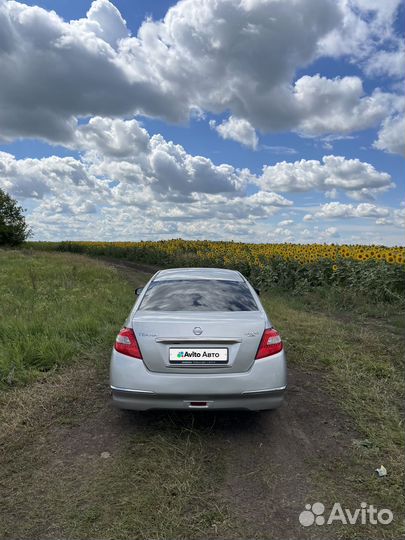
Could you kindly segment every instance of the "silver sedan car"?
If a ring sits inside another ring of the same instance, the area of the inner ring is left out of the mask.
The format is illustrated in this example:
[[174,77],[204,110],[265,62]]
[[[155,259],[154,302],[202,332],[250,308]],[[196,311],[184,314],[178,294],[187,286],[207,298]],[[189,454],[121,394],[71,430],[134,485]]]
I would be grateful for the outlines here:
[[271,324],[259,299],[258,293],[238,271],[212,268],[182,268],[158,271],[145,286],[136,291],[139,296],[124,326],[117,336],[111,357],[110,378],[113,404],[124,409],[146,410],[151,409],[239,409],[258,410],[273,409],[281,406],[287,383],[286,359],[281,337]]

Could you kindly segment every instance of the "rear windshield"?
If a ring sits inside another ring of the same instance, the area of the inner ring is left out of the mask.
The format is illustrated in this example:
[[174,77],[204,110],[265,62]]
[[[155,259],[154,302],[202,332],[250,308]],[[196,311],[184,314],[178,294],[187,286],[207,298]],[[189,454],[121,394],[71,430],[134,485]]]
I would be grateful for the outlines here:
[[209,311],[257,311],[258,307],[246,283],[227,280],[199,279],[192,280],[165,280],[152,282],[149,286],[139,308],[140,311]]

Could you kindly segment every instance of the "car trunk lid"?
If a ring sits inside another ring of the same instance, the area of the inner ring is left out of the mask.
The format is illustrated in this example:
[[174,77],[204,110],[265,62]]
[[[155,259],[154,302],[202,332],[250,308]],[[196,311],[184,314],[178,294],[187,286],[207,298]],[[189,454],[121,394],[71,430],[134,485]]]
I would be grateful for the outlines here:
[[132,322],[132,326],[138,341],[142,354],[144,363],[150,371],[159,372],[191,372],[196,373],[219,372],[244,372],[250,369],[253,362],[265,327],[266,317],[261,311],[219,312],[149,312],[136,312]]

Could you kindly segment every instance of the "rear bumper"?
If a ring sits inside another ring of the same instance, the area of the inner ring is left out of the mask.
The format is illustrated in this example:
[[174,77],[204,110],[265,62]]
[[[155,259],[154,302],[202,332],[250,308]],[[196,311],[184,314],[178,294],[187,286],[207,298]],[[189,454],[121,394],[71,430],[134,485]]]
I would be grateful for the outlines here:
[[276,390],[272,390],[262,394],[250,395],[245,394],[232,396],[232,395],[207,396],[203,395],[192,396],[188,395],[179,396],[156,394],[147,394],[111,387],[112,395],[112,401],[115,406],[122,409],[142,410],[159,409],[186,409],[199,410],[203,409],[218,410],[240,409],[241,410],[263,410],[279,408],[283,401],[283,395],[286,387]]
[[[278,408],[282,403],[287,384],[286,360],[284,351],[270,357],[255,361],[249,371],[241,373],[211,373],[207,374],[179,373],[161,373],[149,371],[142,361],[118,353],[114,350],[111,358],[110,381],[113,404],[119,408],[139,410],[158,409],[234,409],[261,410]],[[205,406],[195,406],[191,402],[205,402]]]

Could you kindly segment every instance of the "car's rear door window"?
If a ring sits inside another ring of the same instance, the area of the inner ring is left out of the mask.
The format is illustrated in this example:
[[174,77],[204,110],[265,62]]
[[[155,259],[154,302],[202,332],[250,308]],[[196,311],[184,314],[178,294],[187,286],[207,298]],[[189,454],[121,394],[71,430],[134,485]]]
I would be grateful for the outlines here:
[[258,307],[246,283],[237,281],[208,279],[199,279],[185,280],[161,280],[150,283],[139,307],[140,311],[219,311],[257,311]]

